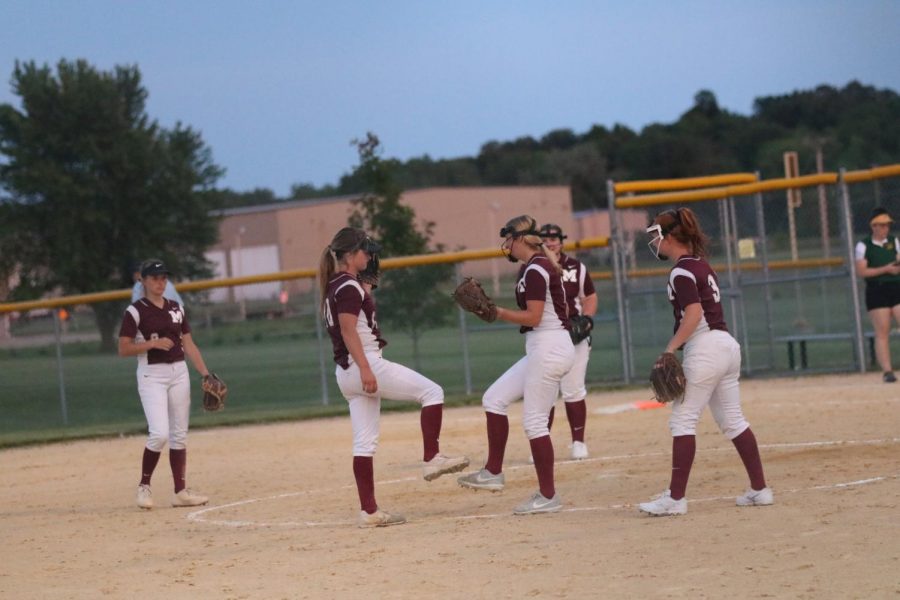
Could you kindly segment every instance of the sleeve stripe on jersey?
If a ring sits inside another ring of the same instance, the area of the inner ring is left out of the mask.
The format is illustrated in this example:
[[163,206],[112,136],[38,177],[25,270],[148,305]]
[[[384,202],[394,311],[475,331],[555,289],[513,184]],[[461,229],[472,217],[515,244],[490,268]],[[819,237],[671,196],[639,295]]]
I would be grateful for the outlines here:
[[537,264],[530,264],[526,269],[525,273],[523,273],[523,279],[528,270],[534,270],[538,271],[543,278],[549,287],[549,274],[546,269],[541,266]]
[[334,296],[336,297],[340,290],[349,285],[355,287],[360,294],[361,298],[365,298],[365,293],[361,285],[355,280],[351,279],[342,284],[335,289]]
[[129,305],[126,310],[127,313],[130,314],[135,323],[135,327],[139,327],[140,323],[140,313],[133,305]]
[[687,277],[693,281],[696,285],[696,279],[695,275],[691,272],[683,268],[676,267],[671,270],[669,280],[670,284],[674,287],[674,282],[676,277],[681,276]]

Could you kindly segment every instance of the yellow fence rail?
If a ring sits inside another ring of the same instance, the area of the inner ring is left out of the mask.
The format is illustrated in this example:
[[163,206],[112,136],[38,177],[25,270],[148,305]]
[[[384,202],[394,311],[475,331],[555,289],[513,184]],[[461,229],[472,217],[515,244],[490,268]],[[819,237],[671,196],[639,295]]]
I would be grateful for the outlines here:
[[[248,276],[194,281],[180,283],[175,286],[179,292],[188,292],[225,287],[230,287],[280,281],[315,278],[317,274],[317,269],[300,269]],[[475,260],[483,260],[504,257],[498,244],[497,248],[428,254],[384,259],[380,264],[383,270],[439,264],[457,263]],[[55,298],[0,304],[0,314],[9,312],[69,306],[130,299],[131,288],[117,290],[59,297]],[[569,251],[609,246],[609,237],[593,237],[564,244],[564,249]]]
[[[686,191],[668,192],[617,198],[615,204],[616,208],[631,208],[651,206],[661,204],[694,202],[755,194],[755,193],[789,189],[795,189],[820,185],[835,185],[838,181],[839,175],[835,173],[823,173],[792,178],[784,178],[748,183],[711,187]],[[871,169],[845,172],[844,179],[847,183],[858,183],[878,179],[900,176],[900,163]],[[615,188],[617,192],[624,184],[616,184]],[[709,180],[713,178],[691,178],[695,180]],[[644,189],[664,189],[660,187],[647,187]],[[653,182],[630,182],[648,184]]]

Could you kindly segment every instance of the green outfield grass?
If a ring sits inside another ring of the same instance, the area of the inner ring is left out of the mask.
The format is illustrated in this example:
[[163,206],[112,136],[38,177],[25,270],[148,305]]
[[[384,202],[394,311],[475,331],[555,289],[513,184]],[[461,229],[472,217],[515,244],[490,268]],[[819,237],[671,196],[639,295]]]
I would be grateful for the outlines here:
[[[193,310],[194,335],[208,365],[229,383],[230,393],[225,411],[206,415],[199,407],[199,377],[193,374],[193,428],[346,414],[346,405],[334,381],[330,344],[326,337],[324,353],[326,391],[323,395],[319,348],[310,308],[302,312],[303,302],[290,317],[234,322],[206,316],[202,308]],[[55,347],[51,339],[39,347],[0,350],[0,446],[92,436],[140,433],[146,428],[136,388],[135,359],[97,352],[97,342],[68,343],[63,347],[68,426],[62,423]],[[420,340],[420,371],[443,386],[449,403],[477,403],[483,390],[524,354],[524,340],[513,325],[487,325],[470,317],[468,339],[472,394],[466,394],[461,335],[457,327],[427,331]],[[798,289],[792,282],[772,285],[772,318],[775,337],[801,332],[839,332],[852,330],[846,279],[803,282]],[[635,382],[638,386],[673,331],[671,309],[665,297],[665,278],[635,281],[633,289],[646,289],[652,293],[630,297]],[[622,382],[622,360],[612,282],[598,282],[600,304],[587,380],[592,386],[610,386]],[[745,360],[758,375],[788,372],[786,344],[776,344],[770,356],[763,287],[747,287],[744,292],[744,308],[749,344],[744,344]],[[851,342],[812,342],[808,347],[810,370],[839,371],[853,368]],[[387,331],[386,358],[414,368],[412,343],[405,334]],[[737,321],[727,294],[723,300],[729,325],[744,343],[743,324]],[[89,329],[87,320],[80,321],[78,330]],[[386,402],[386,409],[404,409]]]

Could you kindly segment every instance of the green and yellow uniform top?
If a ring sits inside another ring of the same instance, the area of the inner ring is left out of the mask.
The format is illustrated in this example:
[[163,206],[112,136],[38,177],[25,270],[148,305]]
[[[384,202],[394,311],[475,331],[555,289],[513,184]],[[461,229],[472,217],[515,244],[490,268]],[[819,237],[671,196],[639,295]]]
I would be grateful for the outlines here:
[[[879,241],[875,241],[869,235],[857,244],[855,254],[857,260],[866,259],[868,268],[876,268],[884,266],[900,260],[900,249],[897,237],[891,236]],[[892,282],[900,282],[900,275],[883,274],[873,277],[866,278],[867,282],[879,283]]]

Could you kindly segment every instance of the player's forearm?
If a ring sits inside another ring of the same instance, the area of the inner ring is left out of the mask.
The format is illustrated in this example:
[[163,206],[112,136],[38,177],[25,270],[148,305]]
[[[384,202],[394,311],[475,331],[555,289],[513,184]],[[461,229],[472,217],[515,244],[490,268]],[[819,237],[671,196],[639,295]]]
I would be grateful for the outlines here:
[[588,316],[594,316],[596,313],[598,305],[598,299],[596,294],[592,294],[583,298],[581,303],[582,309],[582,314]]
[[497,307],[497,318],[512,323],[529,327],[536,327],[540,322],[543,310],[543,302],[539,308],[533,307],[529,301],[527,310],[513,310],[500,307]]
[[355,363],[361,368],[368,368],[369,364],[364,351],[358,332],[354,329],[347,331],[342,327],[341,330],[341,335],[348,352]]
[[154,349],[155,346],[153,341],[135,342],[133,338],[126,338],[119,338],[118,351],[119,356],[125,357],[138,356],[142,354],[146,354],[149,350]]
[[201,376],[205,376],[209,374],[209,371],[196,344],[191,342],[184,344],[184,348],[185,354]]

